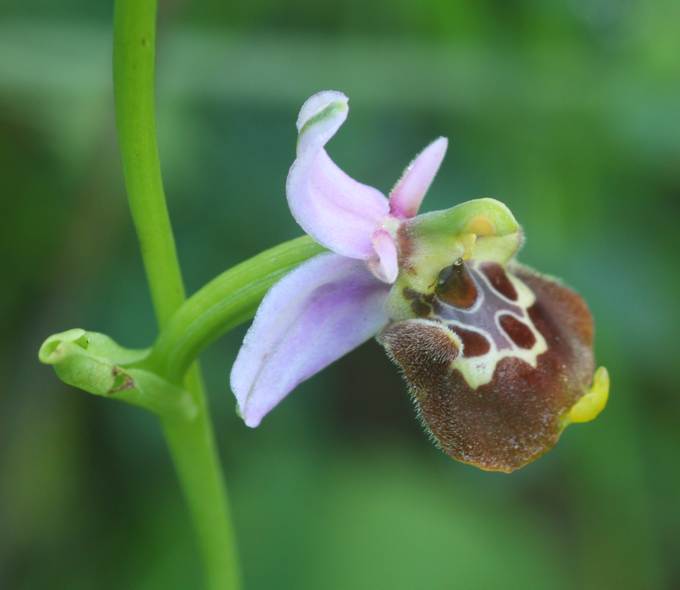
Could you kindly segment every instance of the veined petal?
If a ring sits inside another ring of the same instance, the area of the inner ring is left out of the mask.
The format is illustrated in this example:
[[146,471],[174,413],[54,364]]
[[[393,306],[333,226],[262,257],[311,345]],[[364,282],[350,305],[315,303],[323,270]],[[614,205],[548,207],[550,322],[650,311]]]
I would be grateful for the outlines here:
[[380,191],[353,179],[343,172],[330,158],[324,148],[345,120],[348,112],[348,99],[344,94],[332,91],[324,91],[313,96],[302,106],[297,123],[299,135],[296,159],[289,172],[286,189],[290,210],[300,226],[319,243],[344,256],[365,260],[373,255],[372,235],[389,211],[388,201]]
[[245,338],[231,373],[231,386],[236,396],[242,417],[248,426],[256,427],[265,415],[299,384],[372,337],[387,324],[386,302],[389,286],[377,280],[366,267],[365,263],[325,252],[308,261],[287,275],[272,288],[265,297]]
[[408,218],[413,217],[417,214],[423,199],[429,188],[444,158],[448,145],[448,139],[440,137],[425,148],[411,163],[405,170],[402,176],[390,193],[390,212],[397,218]]
[[387,230],[380,229],[375,232],[373,239],[373,245],[376,257],[368,261],[368,263],[374,275],[384,282],[390,284],[394,283],[398,275],[398,255],[396,243]]

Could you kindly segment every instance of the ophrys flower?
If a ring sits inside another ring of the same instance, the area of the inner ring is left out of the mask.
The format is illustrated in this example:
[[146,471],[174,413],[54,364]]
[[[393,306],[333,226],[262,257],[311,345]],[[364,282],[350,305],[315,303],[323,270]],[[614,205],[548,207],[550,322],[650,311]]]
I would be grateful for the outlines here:
[[402,370],[423,423],[447,455],[486,469],[510,471],[536,458],[554,445],[568,422],[592,419],[606,403],[608,380],[603,368],[596,375],[593,389],[592,319],[583,299],[559,283],[513,261],[523,239],[521,228],[505,205],[493,199],[476,199],[448,210],[417,215],[421,203],[443,159],[448,142],[439,137],[416,157],[386,199],[380,191],[350,178],[331,160],[324,147],[348,116],[348,99],[340,92],[326,91],[310,97],[301,108],[297,123],[298,132],[297,157],[290,170],[286,187],[290,211],[303,230],[332,252],[320,254],[284,277],[264,298],[232,369],[231,384],[246,424],[253,427],[297,385],[375,335]]

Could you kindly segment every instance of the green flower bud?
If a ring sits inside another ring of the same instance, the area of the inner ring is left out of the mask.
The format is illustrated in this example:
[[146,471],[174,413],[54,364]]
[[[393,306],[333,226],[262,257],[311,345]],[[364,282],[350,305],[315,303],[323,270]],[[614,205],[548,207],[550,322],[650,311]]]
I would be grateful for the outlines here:
[[134,350],[123,348],[106,335],[94,332],[87,332],[81,329],[72,329],[65,332],[49,336],[39,350],[39,358],[42,363],[52,365],[59,378],[65,383],[99,396],[112,398],[145,408],[159,415],[178,413],[191,417],[197,412],[194,403],[186,391],[162,379],[154,373],[136,366],[149,355],[147,350]]

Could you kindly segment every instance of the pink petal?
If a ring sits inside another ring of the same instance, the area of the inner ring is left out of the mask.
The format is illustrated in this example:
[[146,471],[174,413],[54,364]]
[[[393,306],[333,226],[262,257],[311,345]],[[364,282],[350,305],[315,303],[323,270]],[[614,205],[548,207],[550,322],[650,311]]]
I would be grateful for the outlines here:
[[373,238],[373,247],[377,257],[368,261],[369,265],[373,273],[382,281],[386,283],[391,284],[395,282],[398,274],[398,258],[397,247],[394,240],[387,230],[381,229],[375,232]]
[[299,135],[296,159],[289,172],[286,189],[290,210],[300,226],[319,243],[344,256],[365,260],[373,256],[372,234],[388,213],[389,205],[383,194],[376,189],[358,182],[346,175],[330,158],[323,148],[345,120],[348,112],[347,97],[340,92],[324,91],[313,96],[302,106],[297,123]]
[[241,415],[248,426],[256,427],[265,415],[299,384],[375,335],[387,322],[386,301],[389,291],[389,286],[377,280],[367,269],[365,263],[327,252],[311,259],[287,275],[270,290],[261,304],[239,352],[231,373],[231,386],[236,396]]
[[431,184],[439,168],[447,150],[448,142],[446,138],[440,137],[425,148],[412,162],[406,169],[390,194],[390,210],[393,216],[403,219],[413,217],[417,214],[423,199]]

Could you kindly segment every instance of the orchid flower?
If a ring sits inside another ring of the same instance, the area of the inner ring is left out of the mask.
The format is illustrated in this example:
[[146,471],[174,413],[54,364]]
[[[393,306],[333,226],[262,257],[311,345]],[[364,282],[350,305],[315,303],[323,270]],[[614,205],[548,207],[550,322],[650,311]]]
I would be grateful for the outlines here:
[[448,141],[441,137],[430,144],[410,164],[388,196],[347,176],[330,158],[324,147],[348,117],[348,98],[337,91],[324,91],[310,97],[302,107],[297,121],[298,137],[296,158],[289,172],[286,189],[290,211],[305,232],[330,251],[316,256],[286,275],[265,296],[241,347],[231,373],[231,386],[246,425],[254,427],[296,386],[374,336],[405,376],[421,421],[444,452],[456,459],[488,470],[511,471],[538,457],[553,446],[568,423],[593,419],[606,404],[609,380],[604,367],[594,372],[592,319],[584,301],[570,289],[517,263],[514,258],[523,241],[522,230],[507,207],[494,199],[476,199],[444,211],[416,215],[444,157]]

